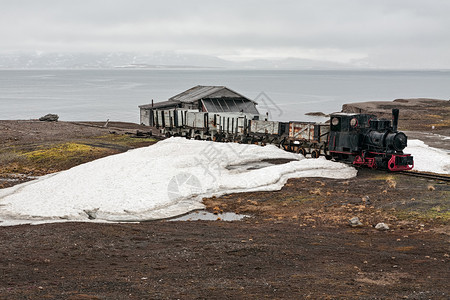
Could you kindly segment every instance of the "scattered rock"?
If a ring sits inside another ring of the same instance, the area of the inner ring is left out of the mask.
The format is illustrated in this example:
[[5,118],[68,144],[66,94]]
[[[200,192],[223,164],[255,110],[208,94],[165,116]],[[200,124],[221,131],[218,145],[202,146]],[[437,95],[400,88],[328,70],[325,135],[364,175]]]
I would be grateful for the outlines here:
[[367,194],[366,196],[362,197],[362,201],[367,205],[370,205],[371,203],[370,198]]
[[349,220],[349,225],[352,227],[361,227],[364,225],[361,222],[358,217],[353,217],[353,218]]
[[387,183],[389,188],[391,188],[395,189],[397,184],[397,182],[393,179],[395,178],[389,177],[386,179],[386,183]]
[[315,188],[317,189],[310,190],[309,193],[311,195],[321,195],[321,189],[319,188]]
[[219,206],[215,206],[213,209],[213,214],[217,215],[223,213],[223,212],[222,208],[221,210]]
[[59,118],[60,117],[56,114],[48,114],[39,118],[40,121],[55,122],[57,122]]
[[378,223],[375,227],[375,229],[382,231],[389,230],[389,226],[387,224],[383,223]]

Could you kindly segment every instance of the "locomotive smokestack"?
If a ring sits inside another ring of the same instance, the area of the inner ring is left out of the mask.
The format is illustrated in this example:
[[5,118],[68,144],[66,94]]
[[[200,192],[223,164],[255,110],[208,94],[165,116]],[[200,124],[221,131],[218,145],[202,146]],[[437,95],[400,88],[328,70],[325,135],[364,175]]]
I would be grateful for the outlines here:
[[393,121],[392,125],[394,133],[395,132],[397,132],[398,123],[399,113],[399,109],[392,109],[392,115]]

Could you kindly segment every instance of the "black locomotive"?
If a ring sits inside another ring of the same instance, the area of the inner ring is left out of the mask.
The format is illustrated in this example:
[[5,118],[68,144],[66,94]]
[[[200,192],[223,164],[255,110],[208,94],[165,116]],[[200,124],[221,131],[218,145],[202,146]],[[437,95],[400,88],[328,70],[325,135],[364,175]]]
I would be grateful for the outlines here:
[[393,116],[392,125],[390,120],[378,119],[374,115],[366,114],[358,114],[336,113],[331,115],[330,124],[330,130],[328,138],[328,149],[332,158],[353,163],[355,165],[366,166],[373,168],[389,169],[391,171],[409,170],[413,168],[413,157],[409,154],[404,154],[403,151],[407,145],[407,136],[402,132],[397,131],[399,112],[398,108],[391,111]]
[[399,109],[393,109],[393,121],[382,119],[377,119],[375,115],[367,114],[360,114],[338,113],[331,114],[329,124],[324,123],[302,122],[295,121],[287,122],[267,121],[264,117],[256,114],[227,112],[223,113],[215,113],[201,112],[183,109],[156,110],[154,120],[156,124],[167,137],[174,136],[180,136],[202,140],[211,140],[219,142],[228,142],[251,143],[263,145],[274,144],[287,151],[309,155],[313,158],[324,156],[328,159],[347,162],[359,166],[366,166],[372,168],[387,169],[391,171],[409,170],[413,168],[413,157],[409,154],[404,154],[403,150],[407,145],[407,138],[405,134],[397,130]]

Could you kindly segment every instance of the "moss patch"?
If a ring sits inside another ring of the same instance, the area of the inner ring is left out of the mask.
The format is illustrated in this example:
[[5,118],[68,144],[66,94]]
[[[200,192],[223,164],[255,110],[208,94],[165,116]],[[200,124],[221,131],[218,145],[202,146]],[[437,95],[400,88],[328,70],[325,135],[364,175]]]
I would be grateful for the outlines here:
[[22,154],[32,161],[54,160],[58,161],[59,160],[64,160],[82,155],[86,153],[92,152],[98,150],[95,148],[84,144],[74,143],[65,143],[46,148],[37,150],[29,152]]
[[450,196],[450,192],[446,191],[442,191],[442,192],[427,200],[416,201],[410,202],[405,205],[407,207],[403,209],[400,208],[396,213],[396,215],[399,219],[408,220],[435,221],[444,223],[448,223],[450,220],[450,203],[447,202]]
[[39,170],[38,173],[48,173],[68,169],[74,166],[108,155],[115,153],[115,152],[109,149],[94,147],[80,143],[74,142],[66,142],[68,143],[57,144],[45,147],[41,147],[32,151],[24,152],[22,155],[28,159],[27,167],[32,169]]

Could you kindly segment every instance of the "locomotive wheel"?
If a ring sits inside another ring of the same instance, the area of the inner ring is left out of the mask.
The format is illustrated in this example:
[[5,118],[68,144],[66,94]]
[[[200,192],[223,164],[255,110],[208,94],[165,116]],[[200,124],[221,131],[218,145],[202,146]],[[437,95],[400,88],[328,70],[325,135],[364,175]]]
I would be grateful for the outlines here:
[[200,140],[201,139],[200,135],[197,135],[193,138],[196,140]]
[[300,154],[304,156],[306,155],[306,150],[304,148],[300,147],[298,149],[297,147],[296,153]]
[[311,153],[311,157],[313,158],[317,158],[321,155],[320,154],[319,150],[313,150]]

